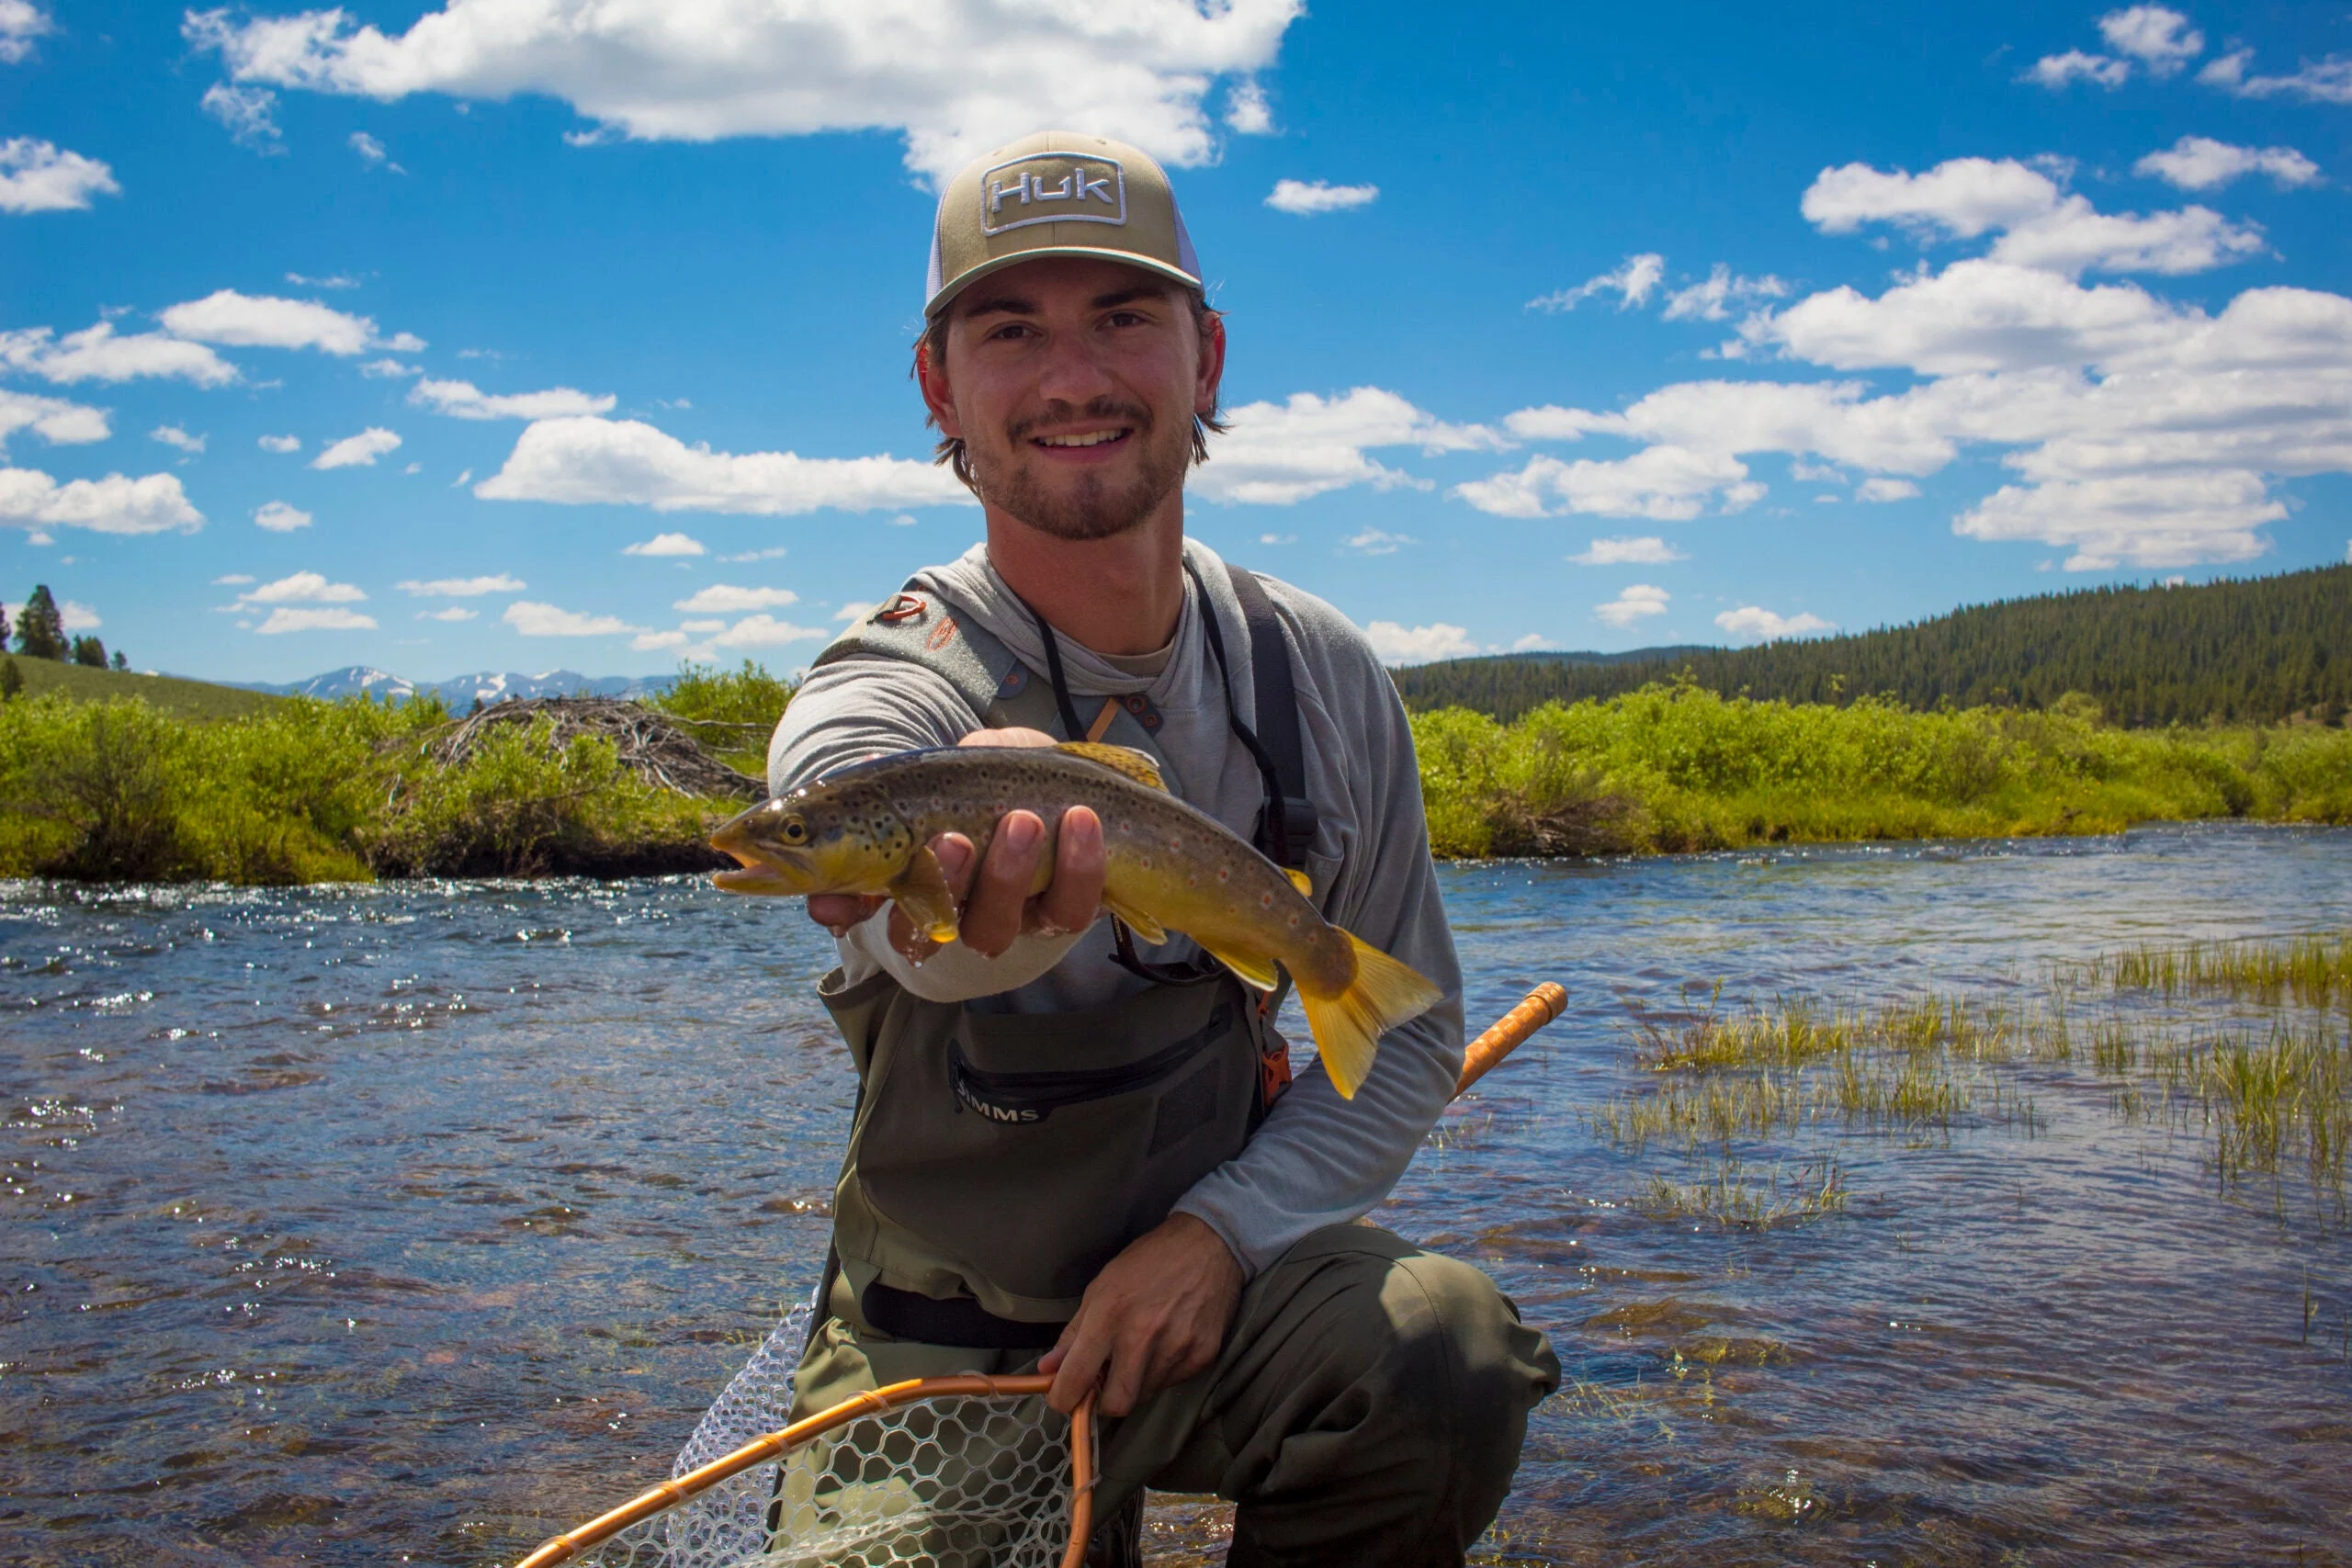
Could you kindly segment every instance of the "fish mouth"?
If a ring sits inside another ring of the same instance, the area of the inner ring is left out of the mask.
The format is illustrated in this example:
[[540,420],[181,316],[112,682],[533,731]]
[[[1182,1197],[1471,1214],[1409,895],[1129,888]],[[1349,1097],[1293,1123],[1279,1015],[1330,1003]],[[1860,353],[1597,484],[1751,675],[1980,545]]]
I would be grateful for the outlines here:
[[769,865],[756,863],[748,863],[737,868],[719,871],[714,874],[713,884],[722,890],[745,895],[796,896],[807,891],[798,882]]
[[759,829],[765,805],[744,811],[715,830],[708,840],[712,847],[734,858],[739,867],[716,873],[715,885],[729,891],[776,895],[799,895],[816,891],[820,880],[805,853],[765,842]]

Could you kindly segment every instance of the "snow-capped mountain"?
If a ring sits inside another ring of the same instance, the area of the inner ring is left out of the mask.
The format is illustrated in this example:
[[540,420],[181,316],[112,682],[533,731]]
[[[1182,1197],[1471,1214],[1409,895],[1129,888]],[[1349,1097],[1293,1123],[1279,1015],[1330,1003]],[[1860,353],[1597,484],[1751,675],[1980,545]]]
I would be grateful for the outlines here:
[[249,689],[284,694],[332,699],[366,694],[386,701],[398,701],[419,695],[437,695],[452,709],[462,713],[478,701],[486,705],[506,699],[576,695],[639,696],[666,690],[677,678],[673,675],[644,677],[590,677],[572,671],[558,670],[531,674],[511,671],[485,671],[459,675],[444,681],[419,682],[368,666],[351,666],[290,683],[243,683]]

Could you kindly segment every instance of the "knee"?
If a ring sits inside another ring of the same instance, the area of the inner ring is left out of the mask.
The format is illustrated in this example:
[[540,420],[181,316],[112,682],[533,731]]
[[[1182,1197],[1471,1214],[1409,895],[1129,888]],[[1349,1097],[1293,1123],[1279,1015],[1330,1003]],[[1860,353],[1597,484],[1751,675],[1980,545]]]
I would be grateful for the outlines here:
[[1449,1404],[1447,1424],[1466,1434],[1482,1429],[1521,1431],[1527,1411],[1557,1388],[1560,1371],[1556,1358],[1544,1335],[1521,1323],[1513,1304],[1482,1270],[1451,1258],[1421,1252],[1397,1261],[1382,1296],[1406,1359],[1424,1374],[1406,1379],[1412,1396]]

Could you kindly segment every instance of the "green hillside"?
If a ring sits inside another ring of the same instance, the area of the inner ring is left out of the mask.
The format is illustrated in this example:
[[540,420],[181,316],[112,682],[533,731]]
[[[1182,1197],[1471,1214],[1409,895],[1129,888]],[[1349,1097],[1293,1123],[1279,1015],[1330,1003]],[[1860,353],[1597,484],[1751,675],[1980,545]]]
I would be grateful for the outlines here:
[[1870,694],[1923,710],[1939,705],[2047,708],[2070,691],[2096,697],[2110,722],[2134,728],[2206,719],[2272,724],[2300,717],[2338,723],[2352,707],[2352,564],[2259,578],[2178,587],[2109,587],[1972,606],[1917,624],[1831,638],[1779,642],[1744,649],[1662,649],[1649,657],[1603,664],[1537,655],[1453,660],[1396,671],[1395,680],[1409,708],[1422,711],[1461,705],[1509,720],[1548,702],[1609,697],[1685,676],[1707,691],[1800,703],[1847,703]]
[[286,700],[274,695],[178,678],[94,668],[15,654],[12,659],[28,697],[60,690],[74,701],[93,701],[114,697],[138,696],[161,712],[175,717],[203,721],[235,718],[264,713]]

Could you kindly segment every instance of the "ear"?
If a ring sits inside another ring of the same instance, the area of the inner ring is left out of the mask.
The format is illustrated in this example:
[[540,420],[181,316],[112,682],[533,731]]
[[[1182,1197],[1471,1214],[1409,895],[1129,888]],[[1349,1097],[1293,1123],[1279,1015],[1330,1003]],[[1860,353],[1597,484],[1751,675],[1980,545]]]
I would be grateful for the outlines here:
[[963,434],[955,411],[952,390],[945,364],[934,362],[927,337],[916,349],[916,377],[927,411],[944,436],[953,439],[962,439]]
[[1226,354],[1226,336],[1222,313],[1211,311],[1200,332],[1199,358],[1196,369],[1195,414],[1204,417],[1213,414],[1217,406]]

